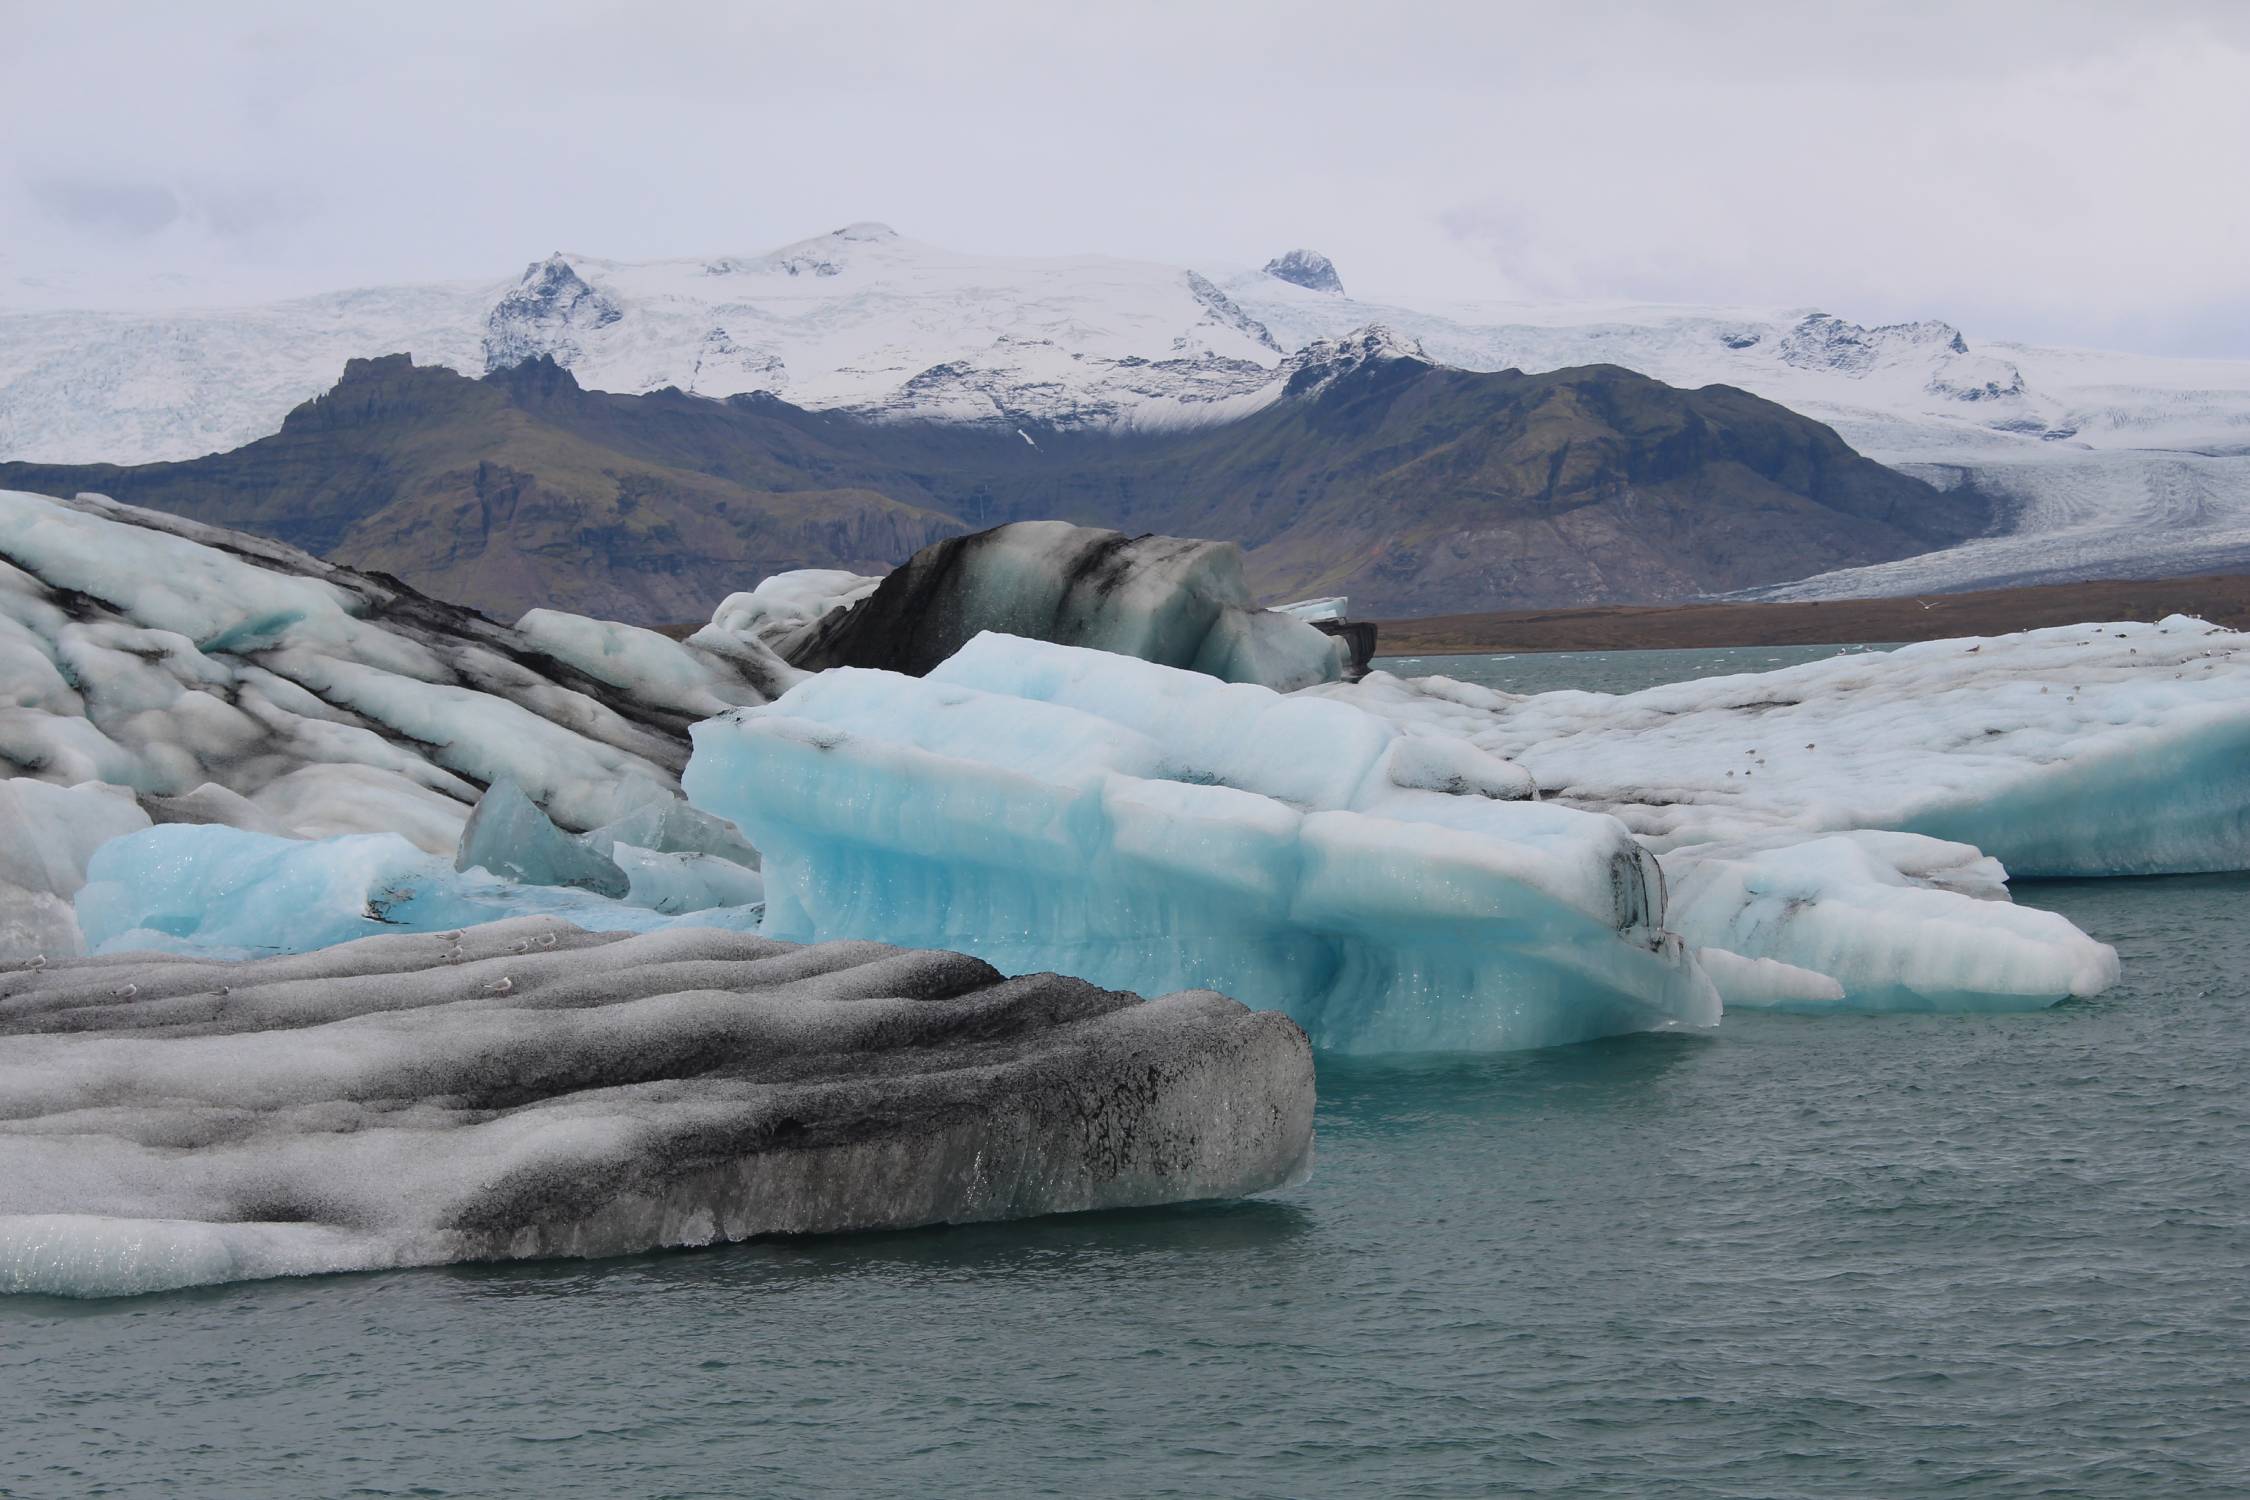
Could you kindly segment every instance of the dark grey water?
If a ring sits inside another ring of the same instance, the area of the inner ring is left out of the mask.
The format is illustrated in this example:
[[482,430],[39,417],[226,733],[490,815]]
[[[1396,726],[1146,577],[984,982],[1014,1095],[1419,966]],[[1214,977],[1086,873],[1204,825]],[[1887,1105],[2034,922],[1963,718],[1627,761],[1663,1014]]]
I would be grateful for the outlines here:
[[2121,947],[2126,982],[2103,998],[2019,1017],[1730,1018],[1719,1031],[1423,1065],[1325,1064],[1317,1174],[1296,1192],[1251,1204],[710,1250],[618,1261],[439,1270],[248,1285],[98,1305],[0,1298],[0,1492],[10,1495],[443,1496],[1133,1495],[2236,1496],[2250,1492],[2250,878],[2051,883],[2018,891]]

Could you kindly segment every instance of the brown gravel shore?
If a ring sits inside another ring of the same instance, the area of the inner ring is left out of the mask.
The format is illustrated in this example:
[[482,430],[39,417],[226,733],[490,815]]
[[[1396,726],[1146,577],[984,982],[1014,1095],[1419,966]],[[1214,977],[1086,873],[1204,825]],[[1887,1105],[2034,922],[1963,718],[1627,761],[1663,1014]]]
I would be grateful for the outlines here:
[[2175,612],[2195,615],[2235,629],[2250,628],[2250,575],[2211,575],[2165,580],[2106,580],[1950,594],[1790,603],[1735,603],[1594,607],[1447,615],[1379,622],[1378,655],[1395,656],[1513,652],[1646,649],[1909,641],[1980,635],[2096,620],[2153,620]]

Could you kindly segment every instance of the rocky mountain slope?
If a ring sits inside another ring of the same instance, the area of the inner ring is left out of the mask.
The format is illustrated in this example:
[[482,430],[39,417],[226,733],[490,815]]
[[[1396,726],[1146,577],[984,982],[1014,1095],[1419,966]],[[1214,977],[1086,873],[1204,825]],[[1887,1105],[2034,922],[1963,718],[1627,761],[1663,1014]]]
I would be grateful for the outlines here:
[[961,254],[914,242],[878,224],[858,224],[766,253],[635,263],[556,253],[509,279],[343,292],[264,306],[125,313],[54,310],[0,288],[0,458],[67,462],[171,460],[233,447],[276,431],[284,413],[332,385],[349,359],[400,351],[472,376],[546,354],[593,390],[777,394],[803,408],[999,427],[1143,428],[1229,421],[1276,398],[1287,358],[1312,343],[1382,323],[1462,369],[1544,371],[1610,362],[1682,386],[1733,385],[1830,424],[1860,452],[1945,487],[1972,486],[2005,522],[1975,544],[1805,581],[1795,593],[1919,591],[2041,578],[2160,574],[2250,563],[2250,361],[2162,359],[1996,342],[1933,320],[1869,327],[1823,311],[1580,304],[1394,304],[1350,295],[1340,270],[1314,250],[1290,250],[1260,270],[1178,267],[1092,256],[1041,259]]
[[1909,556],[1978,535],[1991,519],[1973,491],[1946,494],[1857,456],[1829,429],[1738,390],[1683,391],[1613,366],[1529,374],[1443,368],[1405,341],[1374,330],[1348,341],[1321,341],[1278,365],[1268,398],[1231,422],[1146,429],[889,421],[805,409],[763,393],[712,400],[669,389],[639,397],[587,391],[549,354],[475,380],[396,357],[355,362],[334,390],[292,412],[277,435],[207,459],[133,467],[0,464],[0,484],[55,494],[89,490],[228,527],[257,531],[507,617],[540,604],[648,623],[703,617],[718,599],[786,566],[880,571],[936,537],[1041,518],[1240,542],[1253,586],[1267,599],[1347,592],[1359,612],[1395,615],[1568,603],[1663,600],[1774,583],[1830,568]]

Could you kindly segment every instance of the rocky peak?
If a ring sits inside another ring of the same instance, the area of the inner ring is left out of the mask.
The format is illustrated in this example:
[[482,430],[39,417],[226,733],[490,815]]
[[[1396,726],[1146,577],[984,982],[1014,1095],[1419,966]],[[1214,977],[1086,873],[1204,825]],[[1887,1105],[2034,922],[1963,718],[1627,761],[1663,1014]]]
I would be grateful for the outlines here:
[[1428,367],[1434,363],[1416,340],[1376,323],[1335,339],[1314,340],[1285,361],[1280,371],[1285,394],[1293,398],[1316,394],[1343,378],[1370,366],[1403,360]]
[[614,300],[588,283],[560,252],[528,267],[518,284],[495,305],[487,317],[484,350],[486,372],[507,368],[541,354],[552,355],[560,364],[569,365],[581,352],[580,338],[586,333],[619,321],[624,315]]
[[1968,353],[1968,346],[1957,329],[1939,319],[1866,327],[1817,311],[1804,317],[1779,343],[1782,361],[1799,368],[1825,370],[1856,376],[1900,357],[1930,358]]
[[1264,274],[1310,290],[1344,296],[1344,288],[1334,265],[1324,254],[1308,249],[1297,247],[1271,260],[1263,268]]

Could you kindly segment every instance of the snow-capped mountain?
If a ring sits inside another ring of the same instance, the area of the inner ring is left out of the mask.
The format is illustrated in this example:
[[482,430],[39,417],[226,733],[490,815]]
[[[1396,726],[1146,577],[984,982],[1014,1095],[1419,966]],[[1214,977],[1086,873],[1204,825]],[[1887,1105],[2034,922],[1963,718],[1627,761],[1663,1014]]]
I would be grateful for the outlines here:
[[1433,360],[1466,368],[1539,370],[1612,362],[1681,386],[1733,384],[1830,425],[1859,452],[1944,487],[1973,483],[2012,518],[2004,533],[1919,557],[1819,576],[1760,593],[1789,598],[1883,595],[2048,580],[2173,574],[2250,566],[2250,361],[2176,359],[1974,340],[1939,320],[1867,328],[1827,313],[1621,305],[1473,304],[1433,310],[1356,301],[1248,271],[1217,279],[1221,288],[1286,346],[1340,336],[1374,322],[1414,341]]
[[636,393],[670,386],[710,396],[770,391],[797,405],[895,418],[1027,427],[1164,427],[1232,420],[1274,401],[1299,369],[1290,356],[1324,339],[1346,349],[1370,327],[1437,362],[1484,370],[1615,363],[1678,385],[1733,384],[1831,424],[1860,452],[1944,485],[1972,482],[2015,514],[2011,531],[1958,549],[1791,586],[1809,592],[1895,592],[2018,578],[2171,571],[2250,558],[2250,362],[2166,359],[1987,342],[1937,320],[1868,328],[1827,312],[1577,304],[1390,305],[1352,297],[1326,256],[1295,249],[1258,270],[1212,271],[1092,256],[1039,259],[965,255],[918,243],[877,224],[858,224],[761,255],[632,263],[553,254],[508,280],[349,291],[260,306],[176,312],[0,311],[0,458],[134,463],[227,449],[274,431],[289,408],[334,384],[348,358],[395,352],[474,375],[549,354],[591,388]]

